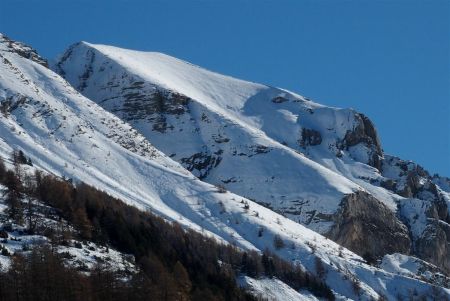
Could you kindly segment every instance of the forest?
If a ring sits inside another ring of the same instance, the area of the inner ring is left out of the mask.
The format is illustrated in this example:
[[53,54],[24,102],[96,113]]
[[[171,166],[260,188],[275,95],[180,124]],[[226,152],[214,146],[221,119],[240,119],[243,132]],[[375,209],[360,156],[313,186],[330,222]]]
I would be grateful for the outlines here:
[[[149,212],[139,210],[85,183],[75,183],[69,179],[59,178],[37,170],[31,175],[24,172],[21,165],[33,163],[20,151],[15,151],[11,157],[14,168],[8,170],[0,157],[0,182],[4,187],[3,196],[7,205],[7,213],[10,220],[19,225],[26,225],[27,233],[46,235],[52,243],[48,245],[38,246],[20,254],[12,254],[12,267],[0,273],[0,300],[255,300],[264,298],[252,296],[237,284],[237,276],[246,275],[254,278],[263,277],[276,277],[296,290],[305,289],[311,291],[316,296],[334,301],[334,296],[328,286],[319,278],[280,258],[267,249],[262,254],[255,251],[247,252],[228,244],[221,243],[192,230],[185,229],[175,222],[170,222]],[[67,244],[70,239],[94,242],[134,256],[139,270],[127,276],[107,269],[99,263],[89,274],[65,264],[63,256],[53,251],[52,244]],[[50,207],[63,219],[70,223],[71,228],[59,229],[38,228],[39,208],[36,202]],[[274,246],[279,247],[279,242],[274,241]]]

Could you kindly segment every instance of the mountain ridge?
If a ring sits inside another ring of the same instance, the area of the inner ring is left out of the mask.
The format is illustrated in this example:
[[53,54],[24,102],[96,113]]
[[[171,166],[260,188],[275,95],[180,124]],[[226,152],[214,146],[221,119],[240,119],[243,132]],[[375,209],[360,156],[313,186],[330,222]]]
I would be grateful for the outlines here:
[[[328,107],[315,103],[287,90],[270,87],[221,76],[179,60],[160,54],[139,52],[102,45],[85,44],[69,48],[79,54],[72,54],[60,61],[56,71],[66,69],[73,71],[68,79],[75,86],[83,85],[81,92],[121,118],[128,121],[159,148],[171,156],[201,179],[214,184],[222,184],[232,191],[245,196],[280,212],[322,234],[330,235],[330,220],[339,219],[336,214],[343,196],[329,198],[321,203],[326,193],[312,195],[292,195],[292,191],[312,191],[316,189],[298,183],[288,184],[291,179],[300,178],[304,182],[317,184],[323,180],[311,178],[310,172],[282,177],[281,183],[269,180],[277,177],[266,169],[288,173],[292,170],[303,170],[310,162],[297,157],[282,163],[283,151],[289,149],[322,166],[352,183],[353,191],[366,190],[395,213],[393,218],[405,234],[405,226],[411,228],[410,218],[402,215],[406,210],[397,210],[404,197],[413,198],[419,196],[386,188],[392,179],[386,179],[386,170],[391,168],[385,158],[375,126],[366,116],[353,110]],[[164,112],[164,105],[172,106],[171,92],[187,97],[178,110]],[[417,235],[409,231],[413,245],[406,242],[397,246],[400,250],[416,253]],[[437,254],[424,256],[429,260],[445,264],[447,255]],[[260,174],[269,174],[257,181],[269,183],[256,189],[251,183]],[[224,83],[204,78],[205,73],[232,83]],[[189,143],[194,144],[191,151],[178,154]],[[83,66],[92,73],[79,74],[77,70]],[[331,186],[339,177],[332,176],[326,179]],[[179,140],[184,142],[183,147],[166,141]],[[440,246],[448,251],[446,239],[441,239]],[[261,166],[257,166],[257,158],[265,157]],[[146,105],[146,113],[135,115]],[[364,236],[365,231],[369,231],[370,225],[366,225],[366,229],[358,236]],[[243,166],[253,172],[246,176]],[[248,149],[258,149],[256,153],[248,153]],[[241,141],[251,141],[243,148]],[[231,91],[228,87],[243,84]],[[378,221],[378,227],[383,227],[383,221]],[[440,196],[436,194],[435,202],[439,202]],[[359,249],[361,255],[369,250]],[[239,126],[235,126],[235,119],[239,119]],[[448,199],[445,206],[448,212]],[[196,145],[191,139],[198,140]],[[278,194],[272,192],[281,189]],[[229,103],[223,101],[230,98]],[[190,126],[193,119],[195,124]],[[278,150],[282,150],[271,157]],[[287,191],[282,190],[283,185]]]
[[[382,293],[395,299],[395,280],[403,283],[405,287],[402,293],[407,294],[407,290],[417,286],[424,291],[428,290],[428,285],[403,276],[397,276],[366,264],[360,257],[318,234],[292,221],[237,194],[233,194],[199,180],[181,165],[199,165],[195,158],[189,162],[176,162],[168,157],[178,158],[166,150],[160,152],[159,140],[146,138],[133,121],[114,116],[81,95],[59,76],[47,69],[12,53],[0,51],[3,60],[1,65],[0,98],[6,114],[1,117],[0,151],[5,158],[14,148],[23,149],[37,167],[51,173],[62,174],[75,180],[88,181],[99,188],[141,208],[149,209],[198,231],[209,233],[221,240],[236,244],[245,249],[257,249],[272,248],[272,238],[279,234],[285,242],[294,245],[293,249],[284,248],[276,251],[286,259],[297,261],[308,270],[314,271],[315,258],[321,258],[328,272],[327,278],[336,293],[356,299],[356,294],[351,292],[349,276],[335,267],[344,267],[349,270],[349,274],[360,279],[364,298],[377,297]],[[301,166],[310,166],[319,176],[322,172],[338,182],[349,183],[350,187],[360,187],[343,176],[308,158],[298,150],[290,149],[278,142],[269,145],[271,139],[252,134],[262,133],[247,127],[240,137],[229,137],[225,125],[213,137],[206,132],[204,137],[211,138],[215,145],[223,145],[241,139],[248,139],[248,145],[236,151],[236,157],[254,160],[275,152],[281,157],[300,158]],[[185,98],[171,91],[162,94],[155,101],[163,106],[155,112],[165,117],[168,124],[173,120],[187,118],[185,125],[192,118],[186,115]],[[206,123],[210,127],[216,123],[225,122],[217,112],[208,111],[204,121],[200,110],[192,124]],[[296,99],[294,94],[285,94],[279,99],[272,98],[267,101],[274,106]],[[387,288],[374,282],[374,273],[380,274],[376,277],[389,284]],[[316,139],[307,140],[306,149],[314,146]],[[133,90],[140,90],[146,83],[130,86]],[[173,144],[183,140],[175,136],[170,140]],[[364,171],[375,171],[374,167],[364,165]],[[87,63],[80,71],[82,76],[89,67]],[[152,115],[155,107],[152,102],[148,108]],[[191,113],[202,107],[187,107]],[[257,234],[260,228],[264,229],[262,239]],[[147,149],[154,149],[154,153],[146,154]],[[87,82],[83,91],[92,87]],[[151,132],[164,134],[157,128]],[[241,150],[246,152],[244,157],[238,154]],[[285,108],[281,116],[289,115]],[[147,86],[152,95],[156,91]],[[214,165],[209,172],[216,173]],[[76,124],[83,125],[80,132]],[[174,123],[174,128],[179,129],[180,125]],[[150,126],[161,121],[151,121]],[[265,158],[260,166],[268,163]],[[189,106],[195,100],[187,100]],[[74,154],[79,155],[66,162]],[[45,118],[38,118],[45,112]],[[92,68],[96,73],[100,68]],[[220,160],[219,167],[225,163]],[[343,198],[336,198],[337,203]]]

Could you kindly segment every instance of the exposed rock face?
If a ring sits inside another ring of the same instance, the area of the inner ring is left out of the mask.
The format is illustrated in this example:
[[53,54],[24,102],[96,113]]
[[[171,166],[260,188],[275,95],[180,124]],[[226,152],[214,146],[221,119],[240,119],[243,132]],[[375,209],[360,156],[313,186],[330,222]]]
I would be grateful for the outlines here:
[[415,240],[414,245],[417,256],[429,262],[434,264],[443,269],[446,273],[450,273],[450,226],[446,221],[448,218],[448,208],[446,202],[442,201],[436,201],[431,203],[431,204],[426,212],[427,220],[427,224],[424,230],[421,234],[419,238]]
[[368,164],[380,170],[381,170],[382,160],[383,154],[380,141],[375,127],[370,119],[363,114],[359,113],[355,113],[355,117],[357,124],[355,128],[351,131],[347,132],[342,142],[343,147],[347,148],[363,143],[372,150]]
[[438,222],[436,219],[433,223],[428,224],[421,236],[415,243],[415,251],[418,257],[427,261],[434,264],[442,269],[447,273],[450,273],[450,225],[443,223]]
[[282,96],[278,96],[272,99],[273,104],[274,103],[282,103],[288,101],[288,99]]
[[26,103],[26,102],[30,100],[25,96],[20,94],[15,94],[17,95],[6,97],[7,98],[0,97],[0,112],[5,116],[6,116],[20,106]]
[[27,45],[21,42],[14,41],[10,39],[6,36],[2,34],[0,34],[0,43],[5,44],[10,51],[15,53],[23,57],[31,60],[46,67],[48,67],[48,63],[46,59],[42,58],[34,49]]
[[299,145],[302,147],[309,146],[320,145],[322,142],[322,138],[321,133],[313,129],[303,128],[302,130],[301,137],[299,141]]
[[[415,200],[419,205],[415,206],[409,206],[408,202],[402,202],[401,207],[406,209],[401,210],[403,217],[411,231],[411,237],[413,237],[413,252],[418,257],[434,264],[450,274],[450,220],[448,204],[443,193],[433,181],[439,178],[438,176],[431,177],[427,171],[420,166],[410,161],[405,161],[395,157],[388,157],[383,162],[383,174],[392,178],[381,183],[382,186],[404,197]],[[421,208],[426,208],[422,222],[425,226],[416,230],[414,226],[421,215]]]
[[388,180],[382,182],[381,186],[394,192],[404,197],[410,198],[413,197],[418,197],[418,193],[428,190],[433,195],[437,196],[438,194],[435,184],[432,183],[432,179],[427,171],[422,168],[421,166],[409,161],[404,161],[397,157],[387,156],[382,162],[381,170],[384,176],[387,176]]
[[409,254],[411,243],[408,233],[407,227],[399,221],[392,211],[379,201],[372,196],[364,192],[360,191],[349,195],[344,198],[341,203],[340,209],[333,217],[335,224],[328,234],[329,237],[338,243],[363,256],[369,255],[378,258],[386,254],[396,253]]
[[153,122],[152,129],[163,133],[169,130],[173,130],[174,126],[167,122],[167,118],[166,114],[171,115],[180,115],[189,111],[188,103],[191,100],[187,97],[176,93],[172,93],[164,91],[145,89],[143,82],[138,81],[131,84],[131,85],[122,89],[121,94],[124,99],[123,106],[112,111],[124,117],[122,118],[128,121],[133,121],[141,119],[146,119],[151,122]]
[[211,170],[219,165],[222,159],[220,156],[216,156],[205,153],[197,153],[188,158],[182,158],[181,161],[183,165],[187,169],[192,172],[201,179],[203,179],[208,175]]
[[355,117],[357,121],[357,125],[353,131],[348,131],[344,139],[347,146],[352,146],[356,145],[360,143],[365,143],[368,145],[375,145],[377,152],[382,153],[381,146],[376,130],[373,124],[368,117],[360,113],[356,113]]

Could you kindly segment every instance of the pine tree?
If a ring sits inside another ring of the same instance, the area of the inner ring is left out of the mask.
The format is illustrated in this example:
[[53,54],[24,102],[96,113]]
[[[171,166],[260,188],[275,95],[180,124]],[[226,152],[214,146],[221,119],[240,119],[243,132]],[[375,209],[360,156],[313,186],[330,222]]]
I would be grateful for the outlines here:
[[0,157],[0,183],[3,183],[6,175],[7,170],[3,159],[4,158]]
[[8,215],[15,223],[20,224],[23,222],[23,216],[22,195],[23,187],[19,177],[12,171],[7,171],[5,179],[6,193],[6,197],[5,201],[8,206]]
[[174,267],[173,272],[174,278],[176,279],[177,285],[179,289],[179,296],[178,300],[182,301],[187,300],[189,300],[189,294],[192,287],[192,284],[190,280],[189,275],[184,266],[178,261],[177,261]]
[[282,239],[277,233],[274,237],[273,242],[275,249],[280,250],[278,249],[284,248],[285,244],[285,243]]

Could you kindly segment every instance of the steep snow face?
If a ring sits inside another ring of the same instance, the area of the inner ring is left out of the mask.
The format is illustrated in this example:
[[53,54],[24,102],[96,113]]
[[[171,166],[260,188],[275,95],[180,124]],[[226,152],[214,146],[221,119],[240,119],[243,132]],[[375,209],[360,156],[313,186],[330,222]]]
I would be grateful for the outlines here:
[[[229,190],[258,202],[320,233],[330,233],[330,228],[336,221],[343,196],[363,189],[383,203],[407,224],[412,240],[411,252],[438,265],[449,265],[448,230],[450,192],[444,178],[424,176],[421,169],[405,172],[401,168],[414,168],[405,166],[383,153],[375,127],[367,117],[350,109],[331,108],[313,102],[297,94],[281,89],[243,81],[215,73],[160,53],[149,53],[81,42],[70,47],[53,68],[85,95],[130,124],[162,151],[204,181],[225,186]],[[399,251],[410,248],[406,243]]]
[[[329,232],[330,221],[344,195],[363,189],[359,185],[304,156],[300,151],[315,146],[317,153],[326,153],[328,157],[341,160],[335,155],[345,153],[349,159],[351,154],[346,147],[360,147],[359,152],[353,151],[362,160],[371,160],[373,154],[363,155],[364,149],[369,149],[369,143],[378,146],[376,135],[363,141],[347,138],[364,121],[355,111],[325,107],[307,100],[288,91],[234,79],[205,70],[193,65],[159,53],[146,53],[81,42],[69,48],[54,68],[84,94],[132,125],[163,152],[169,155],[201,179],[210,183],[223,185],[232,191],[272,208],[321,233]],[[382,198],[390,207],[395,210],[393,198]],[[322,134],[313,128],[323,129]]]
[[[227,119],[294,149],[310,146],[324,146],[320,148],[335,155],[342,156],[343,148],[358,161],[380,165],[371,157],[375,154],[382,156],[381,147],[375,128],[368,118],[350,109],[340,109],[323,106],[294,93],[285,90],[248,82],[211,72],[194,65],[160,53],[134,51],[103,45],[95,45],[80,41],[67,50],[55,66],[56,71],[62,75],[79,90],[109,109],[122,110],[132,103],[136,106],[136,100],[148,101],[155,92],[175,92],[198,104],[208,112],[220,115],[221,119]],[[138,116],[126,116],[132,119],[143,119]],[[359,148],[347,150],[355,145]]]
[[[150,210],[169,220],[174,220],[185,226],[246,249],[261,250],[268,248],[287,260],[295,262],[315,274],[318,260],[323,264],[325,271],[324,279],[336,293],[353,299],[360,298],[364,300],[375,298],[382,294],[393,300],[398,294],[406,297],[413,288],[426,295],[431,289],[428,283],[389,273],[381,269],[367,265],[362,258],[307,228],[243,197],[229,192],[221,192],[213,186],[199,180],[175,162],[157,150],[128,124],[109,113],[77,92],[59,76],[36,62],[3,48],[0,42],[0,102],[1,106],[0,127],[0,156],[8,159],[13,149],[22,149],[31,159],[35,168],[88,183],[142,209]],[[342,187],[333,188],[342,194],[353,189],[355,185],[305,158],[302,164],[317,168],[316,175],[328,176]],[[276,234],[287,244],[282,249],[274,249],[273,242]],[[450,295],[449,290],[439,289],[444,294]],[[353,290],[356,281],[360,290]],[[293,152],[283,149],[287,153]]]

